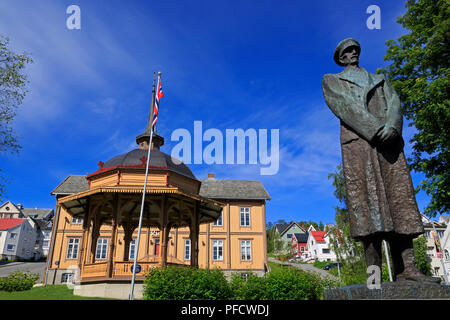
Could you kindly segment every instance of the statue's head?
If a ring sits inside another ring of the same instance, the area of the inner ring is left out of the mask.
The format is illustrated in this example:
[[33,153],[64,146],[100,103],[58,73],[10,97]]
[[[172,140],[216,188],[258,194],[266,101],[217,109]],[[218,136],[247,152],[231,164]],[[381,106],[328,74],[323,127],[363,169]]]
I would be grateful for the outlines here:
[[341,41],[337,46],[334,52],[334,60],[337,64],[341,66],[354,65],[358,66],[359,62],[359,57],[361,49],[359,42],[352,38],[348,38]]

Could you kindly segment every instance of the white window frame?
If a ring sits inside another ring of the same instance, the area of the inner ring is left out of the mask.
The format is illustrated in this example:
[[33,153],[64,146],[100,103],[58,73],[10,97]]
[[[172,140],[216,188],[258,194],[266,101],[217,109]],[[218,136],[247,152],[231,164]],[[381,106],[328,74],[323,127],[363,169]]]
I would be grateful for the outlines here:
[[223,226],[223,211],[221,211],[221,213],[217,220],[212,223],[213,226]]
[[66,257],[66,259],[77,259],[78,257],[79,246],[80,242],[80,238],[69,238],[68,241]]
[[190,261],[191,259],[191,240],[189,239],[185,239],[184,242],[184,260],[186,261]]
[[82,224],[83,219],[81,218],[75,218],[73,217],[71,221],[71,224]]
[[42,246],[44,248],[48,248],[50,243],[50,240],[49,239],[45,239],[44,241],[43,239]]
[[134,238],[130,241],[129,252],[129,260],[133,260],[135,259],[136,251],[136,239]]
[[15,249],[15,245],[13,244],[8,244],[7,247],[7,251],[14,251]]
[[108,257],[108,238],[99,238],[97,241],[96,252],[95,259],[102,260],[106,260]]
[[250,217],[250,207],[240,207],[240,226],[243,227],[250,227],[251,220]]
[[212,260],[215,261],[223,261],[223,255],[224,257],[223,250],[223,240],[212,240]]
[[10,239],[16,239],[18,234],[16,233],[10,233]]
[[251,240],[242,240],[240,241],[241,257],[241,261],[252,261],[252,245]]

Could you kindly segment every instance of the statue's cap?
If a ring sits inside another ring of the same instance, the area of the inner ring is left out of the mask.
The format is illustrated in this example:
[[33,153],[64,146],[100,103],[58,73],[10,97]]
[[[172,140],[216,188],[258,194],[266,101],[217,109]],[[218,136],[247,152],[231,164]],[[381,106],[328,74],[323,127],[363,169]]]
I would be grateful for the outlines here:
[[343,40],[337,45],[337,46],[334,52],[334,60],[336,63],[337,64],[341,66],[345,66],[341,63],[340,64],[339,58],[343,51],[347,48],[351,46],[356,46],[359,54],[361,50],[361,49],[360,45],[358,41],[352,38],[347,38]]

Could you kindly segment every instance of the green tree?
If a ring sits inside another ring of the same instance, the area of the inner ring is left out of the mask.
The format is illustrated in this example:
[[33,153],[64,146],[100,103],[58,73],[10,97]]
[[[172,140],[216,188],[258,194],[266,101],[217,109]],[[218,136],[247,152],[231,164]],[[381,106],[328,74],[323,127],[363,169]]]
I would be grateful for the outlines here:
[[[26,64],[33,63],[31,58],[27,53],[18,54],[12,51],[9,46],[9,38],[0,35],[0,154],[11,153],[18,153],[21,147],[18,142],[17,138],[12,127],[12,122],[16,114],[16,109],[22,102],[27,92],[26,86],[28,82],[27,75],[23,73]],[[6,190],[4,177],[0,177],[0,201]]]
[[385,68],[377,71],[384,74],[399,94],[402,104],[402,110],[405,116],[418,131],[410,141],[413,149],[412,158],[408,160],[412,169],[424,173],[425,179],[418,185],[418,190],[423,190],[432,198],[424,213],[433,218],[438,213],[448,212],[450,208],[450,92],[450,43],[449,39],[450,29],[450,8],[448,0],[406,0],[407,12],[396,20],[410,32],[399,37],[397,41],[391,40],[387,41],[387,53],[383,60],[392,62]]
[[356,266],[356,263],[363,260],[363,248],[360,242],[357,242],[351,237],[350,230],[349,214],[346,203],[346,190],[343,169],[340,163],[337,167],[335,172],[328,175],[328,179],[332,179],[332,184],[335,189],[333,193],[338,200],[340,205],[335,207],[335,217],[336,225],[329,231],[332,239],[331,244],[331,249],[335,252],[337,257],[340,261],[347,262],[349,266]]
[[431,264],[429,258],[428,260],[427,251],[427,241],[425,237],[423,236],[419,236],[418,238],[414,239],[413,243],[414,247],[414,252],[415,264],[418,269],[424,274],[428,276],[431,276]]
[[283,250],[283,242],[281,239],[280,235],[276,229],[275,225],[269,222],[266,227],[267,248],[267,252],[270,253],[275,253],[279,252]]

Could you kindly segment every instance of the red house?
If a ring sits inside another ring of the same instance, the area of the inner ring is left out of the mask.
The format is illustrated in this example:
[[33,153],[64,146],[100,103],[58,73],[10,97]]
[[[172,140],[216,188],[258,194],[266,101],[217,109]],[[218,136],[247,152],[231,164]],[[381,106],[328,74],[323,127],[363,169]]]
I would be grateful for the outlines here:
[[299,256],[306,255],[307,251],[307,247],[308,233],[294,233],[294,236],[292,237],[291,244],[293,252],[294,255]]

